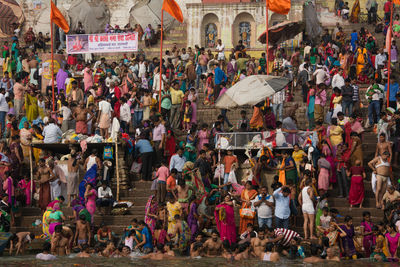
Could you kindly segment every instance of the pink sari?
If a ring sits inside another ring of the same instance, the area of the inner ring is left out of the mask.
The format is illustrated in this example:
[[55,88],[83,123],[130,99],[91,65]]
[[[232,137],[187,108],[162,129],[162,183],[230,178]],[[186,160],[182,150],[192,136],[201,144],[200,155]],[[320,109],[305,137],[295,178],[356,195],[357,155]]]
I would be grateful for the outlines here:
[[[18,185],[19,187],[20,188],[24,190],[24,193],[26,197],[26,204],[27,206],[31,205],[31,181],[26,182],[24,179],[20,181]],[[33,191],[34,193],[36,186],[33,180],[33,187],[32,185]]]
[[219,208],[224,208],[222,209],[214,212],[217,228],[220,234],[221,241],[228,240],[230,244],[236,243],[236,227],[234,215],[234,210],[232,206],[225,204],[221,204],[216,207]]
[[92,224],[93,222],[94,214],[96,210],[96,202],[97,193],[95,189],[91,189],[92,195],[88,196],[86,204],[86,208],[91,215],[92,220]]

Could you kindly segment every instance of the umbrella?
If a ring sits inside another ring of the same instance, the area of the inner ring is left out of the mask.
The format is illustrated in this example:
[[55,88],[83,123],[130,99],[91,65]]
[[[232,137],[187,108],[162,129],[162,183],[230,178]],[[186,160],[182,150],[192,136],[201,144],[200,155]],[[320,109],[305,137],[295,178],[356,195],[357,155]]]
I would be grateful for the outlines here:
[[[297,35],[303,31],[305,25],[304,22],[300,21],[287,21],[275,25],[269,28],[268,31],[268,38],[269,44],[278,44],[282,42],[287,40],[292,39]],[[265,31],[259,36],[258,41],[264,44],[266,43],[266,33]]]
[[217,99],[216,106],[218,108],[225,109],[229,109],[240,106],[247,105],[255,105],[285,88],[290,81],[289,79],[277,76],[263,75],[253,75],[245,78],[237,83],[226,91],[221,97]]

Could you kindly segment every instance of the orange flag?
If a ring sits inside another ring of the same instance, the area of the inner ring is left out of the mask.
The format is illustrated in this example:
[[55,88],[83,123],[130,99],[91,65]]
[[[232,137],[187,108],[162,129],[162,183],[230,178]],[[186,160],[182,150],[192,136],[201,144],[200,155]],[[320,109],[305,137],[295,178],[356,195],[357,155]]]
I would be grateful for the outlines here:
[[52,0],[51,1],[51,10],[50,17],[51,21],[57,25],[59,27],[66,33],[68,33],[70,29],[70,28],[65,18],[60,11],[55,5]]
[[270,10],[276,13],[284,15],[288,14],[290,10],[291,6],[291,0],[266,0],[269,2],[268,5]]
[[181,10],[179,6],[176,2],[175,0],[164,0],[163,3],[162,10],[166,11],[167,12],[178,21],[182,23],[183,23],[183,15]]
[[400,5],[400,0],[393,0],[393,3],[396,5]]

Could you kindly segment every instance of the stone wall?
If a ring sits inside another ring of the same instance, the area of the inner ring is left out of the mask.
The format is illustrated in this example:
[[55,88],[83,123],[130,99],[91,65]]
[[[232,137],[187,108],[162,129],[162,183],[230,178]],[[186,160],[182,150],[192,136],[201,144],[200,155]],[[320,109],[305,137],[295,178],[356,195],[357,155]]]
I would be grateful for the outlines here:
[[[32,27],[36,33],[41,31],[45,34],[50,32],[50,0],[17,0],[22,8],[25,16],[24,31],[29,27]],[[142,5],[147,4],[150,0],[87,0],[89,3],[99,1],[105,3],[108,9],[110,15],[110,19],[109,23],[112,25],[118,25],[121,27],[132,21],[131,12],[135,5]],[[68,20],[68,11],[71,7],[72,3],[76,2],[80,2],[80,0],[57,0],[57,6]],[[187,1],[181,0],[176,0],[181,8],[185,18],[186,18],[186,3],[199,2],[196,0],[191,0]],[[150,1],[162,1],[160,0],[152,0]],[[91,10],[86,11],[91,13]]]

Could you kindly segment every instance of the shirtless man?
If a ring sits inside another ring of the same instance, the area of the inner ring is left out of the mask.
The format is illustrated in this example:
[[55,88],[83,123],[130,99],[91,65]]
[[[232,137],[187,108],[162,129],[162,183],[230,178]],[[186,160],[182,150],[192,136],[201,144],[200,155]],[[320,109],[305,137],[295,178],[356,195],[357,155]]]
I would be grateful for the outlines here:
[[203,243],[202,240],[203,236],[202,233],[198,233],[195,238],[195,242],[192,243],[190,247],[190,256],[191,258],[195,258],[202,257],[203,255],[202,251],[203,247]]
[[10,240],[10,247],[9,252],[11,256],[13,251],[14,245],[16,249],[16,256],[19,254],[24,254],[25,250],[25,246],[26,244],[31,242],[35,237],[35,236],[33,233],[29,232],[20,232],[16,234],[15,237]]
[[68,208],[69,206],[70,208],[72,199],[74,199],[78,194],[79,185],[78,178],[79,161],[77,153],[73,151],[72,150],[70,158],[68,160],[68,171],[67,184],[68,204]]
[[263,261],[278,262],[280,259],[279,253],[275,252],[273,252],[274,248],[274,244],[272,243],[267,243],[265,248],[265,252],[261,253],[259,258]]
[[[75,119],[76,123],[76,133],[79,134],[79,133],[84,134],[88,134],[88,122],[91,121],[94,116],[94,115],[90,109],[85,108],[85,104],[84,101],[80,101],[79,105],[75,108],[75,110],[73,114],[73,118]],[[90,114],[90,117],[88,118],[87,114]]]
[[99,256],[108,257],[112,257],[114,253],[115,249],[115,246],[113,242],[112,241],[108,241],[107,245],[105,249],[99,253]]
[[328,247],[326,253],[327,251],[327,255],[326,260],[333,261],[338,261],[338,262],[340,261],[339,254],[339,248],[337,247]]
[[264,228],[260,228],[259,232],[257,237],[251,239],[251,241],[252,255],[258,258],[264,253],[266,244],[267,244],[267,239],[265,239],[265,232]]
[[157,250],[156,252],[150,253],[146,255],[141,257],[141,259],[162,260],[167,259],[172,259],[173,257],[165,253],[164,252],[164,245],[162,244],[157,244]]
[[[64,237],[68,239],[68,247],[71,248],[72,248],[73,238],[74,240],[74,234],[72,230],[70,230],[72,229],[66,226],[62,226],[62,234]],[[53,233],[53,237],[55,234],[56,233]]]
[[62,227],[61,225],[57,225],[55,228],[55,231],[51,239],[51,251],[53,255],[62,256],[69,255],[70,253],[68,245],[68,239],[62,235]]
[[205,242],[203,247],[206,252],[206,257],[213,257],[221,255],[222,245],[222,241],[220,240],[218,232],[215,230],[214,230],[211,235],[211,238],[210,238]]
[[88,254],[89,250],[89,246],[87,244],[83,244],[81,247],[81,252],[77,254],[77,256],[75,257],[82,258],[86,258],[91,257],[89,253]]
[[91,240],[90,223],[85,220],[86,218],[84,214],[79,215],[79,219],[76,223],[76,230],[74,238],[74,244],[79,246],[82,250],[84,244],[90,244]]
[[376,177],[377,182],[375,195],[376,203],[376,208],[381,209],[383,205],[382,201],[383,195],[386,191],[387,183],[388,179],[390,179],[391,172],[389,159],[390,155],[388,151],[384,151],[381,156],[376,157],[368,163],[368,165],[372,170]]
[[181,205],[182,209],[186,215],[188,214],[189,200],[190,197],[192,193],[191,187],[187,185],[186,184],[184,179],[180,179],[179,178],[177,187],[178,195],[178,201]]
[[375,158],[382,155],[383,153],[383,152],[387,151],[389,153],[390,157],[391,160],[392,158],[392,146],[391,142],[386,141],[386,137],[385,133],[381,133],[379,136],[379,141],[377,144],[375,155]]

